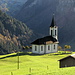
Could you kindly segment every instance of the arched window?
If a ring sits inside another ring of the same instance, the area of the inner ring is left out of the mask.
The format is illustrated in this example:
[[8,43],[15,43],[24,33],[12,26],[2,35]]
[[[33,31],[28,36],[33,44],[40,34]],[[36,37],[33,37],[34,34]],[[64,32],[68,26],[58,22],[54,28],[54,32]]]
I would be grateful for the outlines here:
[[43,46],[41,46],[41,51],[43,51]]
[[48,50],[50,50],[50,45],[48,45]]
[[56,34],[56,29],[55,31],[55,36]]
[[51,37],[52,35],[52,29],[51,31]]
[[55,46],[54,44],[54,48],[55,50]]
[[35,51],[37,51],[37,46],[35,46]]

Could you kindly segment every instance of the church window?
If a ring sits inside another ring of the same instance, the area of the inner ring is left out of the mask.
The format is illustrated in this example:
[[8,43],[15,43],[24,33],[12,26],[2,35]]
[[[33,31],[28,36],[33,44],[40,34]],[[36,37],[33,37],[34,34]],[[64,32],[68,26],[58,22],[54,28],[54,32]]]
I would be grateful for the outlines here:
[[37,46],[35,46],[35,51],[37,51]]
[[55,46],[54,44],[54,48],[55,50]]
[[41,51],[43,51],[43,46],[41,46]]
[[50,46],[48,46],[48,50],[50,50]]

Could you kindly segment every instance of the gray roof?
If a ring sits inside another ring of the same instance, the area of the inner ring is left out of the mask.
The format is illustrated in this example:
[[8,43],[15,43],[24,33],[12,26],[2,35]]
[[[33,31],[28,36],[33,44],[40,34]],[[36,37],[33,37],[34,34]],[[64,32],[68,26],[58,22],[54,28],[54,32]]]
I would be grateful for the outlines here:
[[70,55],[66,57],[59,60],[60,61],[65,59],[71,57],[75,59],[75,54],[71,54],[73,55]]
[[72,54],[71,57],[75,58],[75,54]]
[[47,37],[40,38],[32,42],[31,44],[38,44],[36,45],[46,44],[46,42],[50,41],[54,42],[58,42],[56,38],[54,38],[51,36],[45,36]]

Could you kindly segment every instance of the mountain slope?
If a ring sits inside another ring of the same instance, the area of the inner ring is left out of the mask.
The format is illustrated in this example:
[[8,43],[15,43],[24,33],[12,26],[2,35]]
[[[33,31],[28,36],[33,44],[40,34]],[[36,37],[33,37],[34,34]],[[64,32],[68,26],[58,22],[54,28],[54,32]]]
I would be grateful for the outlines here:
[[[17,15],[17,19],[18,19],[24,22],[31,28],[34,30],[38,31],[36,32],[46,33],[44,32],[39,31],[38,29],[41,25],[42,28],[41,27],[42,30],[43,31],[44,31],[45,27],[46,29],[47,31],[48,27],[47,26],[51,25],[50,24],[51,17],[53,13],[53,11],[54,13],[56,8],[57,2],[56,0],[53,1],[51,0],[42,1],[44,0],[28,0],[23,6],[19,13]],[[42,27],[42,26],[46,26],[44,27]],[[55,5],[53,4],[56,3]],[[52,6],[53,5],[55,6]]]
[[4,54],[13,52],[17,51],[21,49],[21,46],[25,45],[29,45],[33,38],[35,38],[35,36],[32,30],[31,30],[23,23],[9,16],[4,13],[3,14],[0,10],[0,52],[1,50],[0,54]]
[[22,6],[27,0],[0,0],[0,10],[2,10],[2,11],[7,13],[8,14],[14,16],[16,14],[18,13],[16,12],[20,12],[19,11]]
[[[48,29],[50,25],[53,13],[54,15],[55,13],[55,18],[57,26],[59,26],[59,40],[61,45],[63,45],[67,44],[71,45],[73,50],[74,50],[74,46],[75,42],[74,43],[75,39],[75,34],[74,36],[75,32],[75,24],[74,26],[75,22],[74,20],[75,18],[75,1],[73,0],[28,0],[23,6],[20,11],[16,16],[16,18],[26,23],[26,25],[27,25],[36,32],[40,33],[44,35],[48,35],[49,31],[49,29]],[[39,29],[40,27],[40,31]]]

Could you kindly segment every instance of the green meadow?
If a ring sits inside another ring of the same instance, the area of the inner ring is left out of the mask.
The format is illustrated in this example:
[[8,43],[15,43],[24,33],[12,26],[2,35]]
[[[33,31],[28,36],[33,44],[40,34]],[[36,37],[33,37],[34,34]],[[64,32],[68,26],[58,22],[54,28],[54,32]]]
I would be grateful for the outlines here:
[[40,55],[35,55],[31,53],[19,53],[19,70],[18,67],[18,57],[16,53],[12,53],[14,54],[2,55],[0,55],[0,75],[75,75],[75,67],[60,68],[59,67],[59,61],[58,60],[69,55],[71,54],[69,54],[59,55],[51,53],[50,54]]

